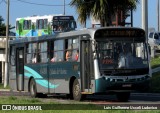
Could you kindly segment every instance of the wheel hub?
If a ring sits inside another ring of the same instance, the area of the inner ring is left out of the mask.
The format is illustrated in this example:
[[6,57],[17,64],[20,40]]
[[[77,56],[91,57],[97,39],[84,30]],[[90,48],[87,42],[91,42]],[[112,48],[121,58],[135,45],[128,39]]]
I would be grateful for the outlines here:
[[80,87],[77,83],[77,85],[75,85],[74,92],[75,96],[78,96],[80,91]]

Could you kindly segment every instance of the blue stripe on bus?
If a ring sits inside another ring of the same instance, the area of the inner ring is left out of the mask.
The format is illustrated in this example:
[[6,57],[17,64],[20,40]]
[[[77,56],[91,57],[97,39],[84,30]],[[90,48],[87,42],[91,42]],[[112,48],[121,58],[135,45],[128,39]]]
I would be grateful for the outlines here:
[[[28,71],[24,73],[25,76],[29,78],[29,77],[33,76],[35,78],[42,78],[43,79],[43,77],[38,73],[29,67],[28,66],[24,66],[25,71]],[[35,80],[36,82],[37,83],[42,86],[48,88],[48,85],[50,89],[51,87],[53,89],[58,87],[60,85],[58,84],[56,85],[49,82],[47,80]]]

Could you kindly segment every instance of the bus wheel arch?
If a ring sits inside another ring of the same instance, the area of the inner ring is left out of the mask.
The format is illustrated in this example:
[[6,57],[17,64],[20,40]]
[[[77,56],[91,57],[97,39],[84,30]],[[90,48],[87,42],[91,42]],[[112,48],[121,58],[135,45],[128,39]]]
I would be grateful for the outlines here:
[[32,79],[35,79],[32,77],[30,77],[28,83],[28,92],[30,92],[30,83]]
[[33,98],[37,97],[38,92],[37,94],[37,88],[36,83],[34,78],[31,78],[30,82],[29,83],[29,90],[31,97],[35,97]]
[[72,90],[73,99],[77,101],[81,101],[81,100],[85,99],[86,95],[82,94],[81,91],[81,87],[79,82],[78,79],[75,79],[73,83]]
[[76,78],[77,77],[73,76],[70,78],[69,87],[69,98],[72,99],[73,99],[73,91],[72,93],[73,89],[73,83]]

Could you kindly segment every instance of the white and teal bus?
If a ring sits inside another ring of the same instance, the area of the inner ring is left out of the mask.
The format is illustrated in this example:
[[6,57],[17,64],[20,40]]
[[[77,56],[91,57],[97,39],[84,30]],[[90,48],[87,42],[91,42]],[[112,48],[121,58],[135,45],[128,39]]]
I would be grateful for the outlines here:
[[73,16],[69,15],[53,14],[55,15],[51,15],[35,16],[30,16],[21,18],[17,18],[16,21],[16,37],[33,37],[45,35],[49,35],[61,32],[66,32],[70,31],[75,30],[77,26],[76,27],[76,22]]
[[[151,77],[149,58],[148,45],[146,42],[145,31],[139,28],[119,28],[121,27],[106,28],[88,29],[61,33],[58,34],[38,37],[34,37],[24,38],[9,41],[10,51],[9,82],[11,89],[21,91],[29,91],[32,97],[37,97],[46,94],[64,94],[68,95],[75,100],[80,100],[84,99],[85,95],[92,94],[116,94],[119,101],[128,101],[131,91],[143,91],[148,89]],[[130,53],[128,56],[124,50],[128,49]]]

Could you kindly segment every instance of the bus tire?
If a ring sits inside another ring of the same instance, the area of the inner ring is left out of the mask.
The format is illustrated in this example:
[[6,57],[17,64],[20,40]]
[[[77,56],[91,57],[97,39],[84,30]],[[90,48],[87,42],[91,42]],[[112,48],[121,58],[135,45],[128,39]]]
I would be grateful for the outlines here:
[[116,94],[118,101],[123,102],[127,102],[129,100],[130,96],[130,92],[119,92]]
[[80,101],[84,99],[84,95],[81,94],[81,90],[80,85],[77,79],[75,79],[73,83],[72,94],[73,92],[73,99],[77,101]]
[[31,79],[30,84],[30,93],[31,97],[35,97],[33,98],[37,97],[38,93],[37,95],[37,90],[36,83],[34,79]]

